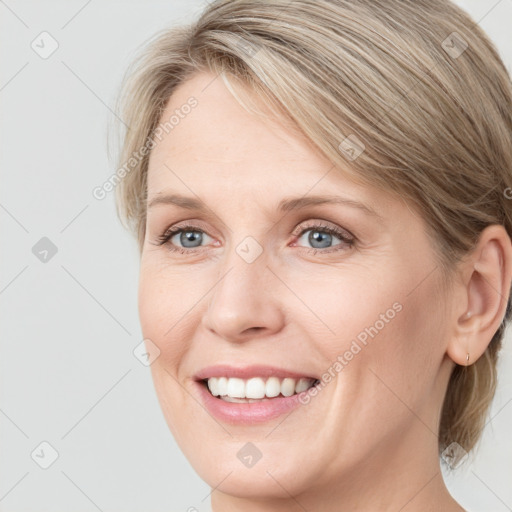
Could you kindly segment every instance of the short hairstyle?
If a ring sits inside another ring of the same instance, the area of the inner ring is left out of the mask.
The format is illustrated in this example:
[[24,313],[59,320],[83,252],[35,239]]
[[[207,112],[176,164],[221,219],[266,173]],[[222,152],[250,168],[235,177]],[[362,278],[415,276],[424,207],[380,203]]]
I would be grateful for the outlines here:
[[[129,127],[123,135],[119,163],[124,166],[124,177],[116,187],[117,212],[124,225],[135,233],[141,252],[145,236],[148,163],[156,132],[169,99],[176,87],[198,72],[209,71],[220,75],[238,101],[248,109],[250,97],[258,98],[282,120],[303,133],[334,164],[344,168],[353,178],[402,197],[426,222],[440,268],[450,282],[456,264],[474,248],[484,227],[494,224],[503,225],[512,238],[512,89],[510,77],[494,45],[480,27],[462,10],[448,0],[383,0],[376,2],[368,0],[232,0],[211,2],[196,22],[170,28],[156,34],[125,75],[117,109]],[[444,401],[439,429],[439,452],[455,440],[468,452],[478,441],[495,391],[497,357],[512,310],[510,297],[505,316],[483,355],[471,366],[454,366]],[[243,100],[243,90],[252,93]]]

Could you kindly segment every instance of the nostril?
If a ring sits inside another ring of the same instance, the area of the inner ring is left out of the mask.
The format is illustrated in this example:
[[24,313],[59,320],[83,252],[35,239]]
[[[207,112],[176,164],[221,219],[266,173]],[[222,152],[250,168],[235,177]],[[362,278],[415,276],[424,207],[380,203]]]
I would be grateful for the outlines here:
[[259,332],[265,327],[253,327],[246,329],[247,334],[248,333]]

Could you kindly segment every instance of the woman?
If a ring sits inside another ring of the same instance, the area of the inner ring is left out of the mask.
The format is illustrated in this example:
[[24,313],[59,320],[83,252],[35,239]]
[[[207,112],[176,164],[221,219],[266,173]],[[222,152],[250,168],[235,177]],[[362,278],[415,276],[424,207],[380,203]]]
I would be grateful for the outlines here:
[[507,71],[490,41],[465,13],[446,0],[424,2],[331,0],[261,1],[237,0],[211,3],[196,23],[159,33],[130,74],[121,99],[126,131],[121,157],[122,179],[117,187],[119,213],[138,238],[141,253],[139,312],[157,394],[171,433],[199,475],[212,487],[211,500],[213,511],[388,511],[463,510],[445,488],[439,461],[455,468],[477,443],[496,386],[496,361],[507,321],[511,319],[512,245],[512,87]]

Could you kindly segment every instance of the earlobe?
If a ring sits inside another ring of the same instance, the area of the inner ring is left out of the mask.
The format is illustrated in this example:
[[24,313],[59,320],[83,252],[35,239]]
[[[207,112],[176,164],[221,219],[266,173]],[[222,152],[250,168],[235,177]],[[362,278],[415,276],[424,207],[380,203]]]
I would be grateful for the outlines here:
[[467,268],[462,269],[465,280],[461,284],[464,297],[463,312],[455,310],[458,316],[455,320],[455,332],[447,347],[447,355],[457,364],[464,366],[472,364],[484,353],[487,347],[503,320],[509,298],[512,276],[512,246],[511,241],[504,227],[499,225],[493,225],[487,227],[481,234],[476,247],[462,265]]
[[468,366],[476,362],[476,361],[483,353],[487,347],[486,343],[482,350],[476,350],[477,344],[473,335],[470,333],[465,336],[460,332],[457,336],[451,339],[447,349],[447,354],[453,362],[461,366]]

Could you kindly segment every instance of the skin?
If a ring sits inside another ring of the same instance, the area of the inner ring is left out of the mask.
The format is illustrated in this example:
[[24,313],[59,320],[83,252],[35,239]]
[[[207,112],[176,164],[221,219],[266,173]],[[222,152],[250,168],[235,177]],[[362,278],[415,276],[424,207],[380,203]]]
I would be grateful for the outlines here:
[[[149,207],[140,269],[139,312],[143,334],[162,351],[151,367],[155,387],[167,424],[187,459],[210,487],[213,512],[250,511],[463,511],[448,493],[441,475],[437,449],[439,414],[453,364],[465,364],[468,351],[472,362],[482,354],[503,317],[511,281],[512,251],[509,237],[500,225],[486,228],[476,249],[461,263],[452,286],[446,286],[422,218],[399,198],[353,181],[342,168],[333,167],[304,137],[279,122],[260,118],[243,109],[218,77],[201,72],[175,90],[161,119],[167,119],[194,95],[199,105],[158,143],[151,155],[148,173],[148,202],[171,193],[202,199],[209,209],[204,213],[165,203]],[[360,332],[376,323],[395,302],[402,308],[308,404],[265,424],[241,426],[216,421],[201,405],[191,376],[211,364],[269,364],[310,375],[322,376],[349,347]],[[342,196],[371,207],[379,217],[347,204],[314,205],[284,214],[277,211],[278,202],[285,198],[326,194]],[[190,224],[203,234],[184,255],[169,248],[184,248],[179,234],[162,246],[156,241],[170,226]],[[323,231],[327,247],[309,238],[317,221],[353,234],[353,246]],[[235,250],[248,235],[256,238],[264,252],[249,264]],[[253,468],[244,467],[236,453],[250,440],[263,455]]]

